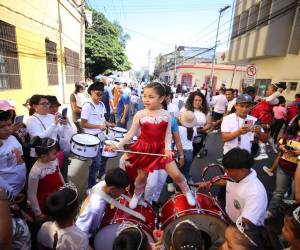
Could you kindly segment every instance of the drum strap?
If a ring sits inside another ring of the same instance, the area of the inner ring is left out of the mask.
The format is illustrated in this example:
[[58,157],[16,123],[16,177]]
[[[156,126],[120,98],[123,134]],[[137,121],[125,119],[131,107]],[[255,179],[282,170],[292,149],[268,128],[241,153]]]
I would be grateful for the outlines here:
[[92,193],[99,195],[102,198],[108,203],[127,213],[143,221],[144,222],[146,221],[145,217],[140,213],[133,210],[121,204],[117,201],[111,197],[101,190],[99,189],[93,188],[92,191]]

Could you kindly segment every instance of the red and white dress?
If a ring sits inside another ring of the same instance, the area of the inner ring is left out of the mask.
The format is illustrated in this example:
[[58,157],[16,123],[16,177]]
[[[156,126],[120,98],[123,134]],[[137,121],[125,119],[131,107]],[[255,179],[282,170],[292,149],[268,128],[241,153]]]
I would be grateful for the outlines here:
[[[165,154],[165,149],[170,147],[172,135],[171,134],[171,118],[167,111],[160,109],[162,110],[153,111],[143,110],[137,113],[135,118],[133,122],[139,122],[140,134],[138,139],[130,148],[131,151],[135,151],[149,153],[161,154]],[[140,169],[149,172],[160,169],[164,169],[165,165],[173,161],[175,159],[168,159],[164,157],[144,155],[134,154],[128,154],[126,161],[128,161],[133,168]],[[120,142],[121,147],[127,139],[125,135],[124,140]]]
[[45,212],[45,202],[47,197],[51,194],[57,191],[64,185],[64,181],[59,169],[58,162],[57,160],[52,161],[47,163],[41,163],[38,159],[33,166],[29,174],[28,181],[28,199],[31,205],[33,213],[37,216]]

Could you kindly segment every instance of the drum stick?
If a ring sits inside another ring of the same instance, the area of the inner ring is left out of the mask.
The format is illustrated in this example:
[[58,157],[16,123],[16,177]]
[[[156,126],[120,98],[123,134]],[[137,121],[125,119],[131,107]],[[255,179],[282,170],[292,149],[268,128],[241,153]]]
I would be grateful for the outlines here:
[[140,152],[136,151],[122,150],[115,150],[113,151],[119,152],[133,154],[138,154],[142,155],[155,156],[164,157],[168,157],[164,154],[158,154],[152,153]]

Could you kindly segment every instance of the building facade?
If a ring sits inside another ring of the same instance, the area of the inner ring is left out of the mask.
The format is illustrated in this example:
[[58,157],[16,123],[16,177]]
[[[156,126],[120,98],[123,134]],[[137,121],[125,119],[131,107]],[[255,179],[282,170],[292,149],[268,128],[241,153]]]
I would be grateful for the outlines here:
[[237,0],[233,25],[230,48],[228,55],[228,59],[229,63],[242,64],[254,64],[257,68],[257,73],[255,85],[257,87],[259,95],[263,96],[266,87],[270,82],[282,81],[287,83],[287,90],[283,93],[288,100],[293,100],[295,94],[300,92],[300,72],[299,68],[300,62],[300,57],[299,53],[300,45],[300,5],[298,0]]
[[82,0],[53,0],[49,1],[45,0],[2,0],[0,6],[0,99],[13,99],[16,103],[17,112],[26,113],[22,104],[28,98],[34,94],[41,94],[56,95],[62,103],[68,100],[69,96],[74,87],[75,82],[80,80],[80,72],[84,72],[84,18]]

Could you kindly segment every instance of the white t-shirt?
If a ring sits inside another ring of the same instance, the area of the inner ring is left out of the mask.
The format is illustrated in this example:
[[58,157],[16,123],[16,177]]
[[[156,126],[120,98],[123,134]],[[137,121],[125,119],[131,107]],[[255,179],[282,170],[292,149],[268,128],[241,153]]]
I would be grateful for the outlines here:
[[27,120],[27,130],[31,138],[35,136],[38,136],[42,138],[48,137],[57,140],[57,136],[58,128],[54,123],[55,120],[54,115],[50,114],[45,115],[41,115],[36,113],[34,115],[30,116]]
[[[244,126],[246,120],[250,122],[253,126],[257,120],[254,116],[247,115],[246,119],[237,116],[235,112],[224,117],[221,126],[221,131],[222,133],[229,132],[231,133],[238,130],[239,129]],[[238,137],[230,141],[225,142],[224,145],[223,150],[223,154],[225,154],[230,150],[234,148],[239,146],[240,148],[244,149],[251,153],[251,150],[252,142],[254,139],[254,133],[252,132],[248,132],[248,133],[241,135],[240,136],[241,139],[240,146],[238,142]]]
[[214,108],[214,112],[218,113],[223,114],[225,113],[227,104],[228,102],[225,96],[226,95],[217,95],[212,98],[212,105]]
[[[106,110],[104,105],[101,101],[99,104],[96,104],[92,102],[87,102],[83,105],[81,113],[81,118],[87,120],[88,123],[95,125],[105,125],[105,119],[104,115],[106,112]],[[94,135],[98,135],[101,133],[102,135],[102,131],[99,129],[95,129],[83,128],[84,132],[87,133]]]
[[228,101],[227,108],[227,112],[230,112],[233,107],[236,103],[236,98],[234,98],[230,101]]
[[[183,149],[184,150],[192,150],[193,148],[193,137],[192,140],[188,140],[187,135],[187,128],[183,126],[178,126],[179,130],[179,133]],[[194,138],[197,134],[195,126],[193,129],[193,136]]]
[[265,188],[261,182],[258,178],[255,170],[251,169],[251,172],[248,176],[237,183],[227,181],[226,188],[226,211],[229,216],[235,223],[239,216],[241,216],[247,219],[256,225],[260,226],[264,224],[264,217],[268,202],[267,195]]
[[139,101],[139,97],[137,95],[133,94],[132,94],[130,98],[130,102],[133,104],[137,104]]
[[[86,199],[89,199],[88,203],[84,209],[80,214],[76,221],[76,225],[80,230],[89,235],[93,235],[100,226],[106,207],[107,202],[100,196],[97,194],[91,193],[89,197]],[[101,181],[93,187],[94,190],[94,188],[102,190],[102,188],[106,185],[105,181]]]
[[63,229],[57,226],[56,222],[52,222],[48,221],[43,224],[38,233],[37,237],[39,248],[44,249],[41,247],[46,247],[50,249],[54,248],[53,247],[55,233],[57,233],[58,238],[55,250],[87,250],[89,247],[89,243],[88,236],[84,233],[78,228],[74,225]]
[[7,184],[6,187],[10,187],[8,191],[12,192],[15,196],[21,192],[24,187],[26,179],[26,168],[25,163],[18,164],[17,161],[16,155],[13,150],[16,149],[23,155],[22,146],[14,136],[9,136],[7,140],[2,140],[3,143],[0,147],[0,177],[3,182]]
[[167,106],[167,109],[171,116],[176,118],[176,120],[179,116],[179,110],[178,106],[177,106],[171,102],[171,104],[170,102]]

